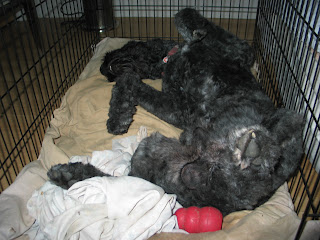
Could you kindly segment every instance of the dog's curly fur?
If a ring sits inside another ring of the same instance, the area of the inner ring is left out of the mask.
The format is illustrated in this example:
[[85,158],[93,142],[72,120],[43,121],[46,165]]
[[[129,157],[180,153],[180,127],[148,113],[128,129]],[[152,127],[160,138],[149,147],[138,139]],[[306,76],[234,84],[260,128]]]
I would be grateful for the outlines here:
[[112,82],[116,80],[116,78],[122,75],[127,72],[131,73],[133,71],[138,74],[141,79],[158,79],[162,77],[161,74],[164,70],[164,64],[163,59],[167,54],[177,43],[169,40],[167,41],[159,39],[153,39],[145,42],[139,41],[130,41],[121,48],[107,53],[104,58],[103,62],[100,68],[100,72],[107,77],[109,82]]
[[[143,140],[132,158],[130,175],[143,178],[163,187],[166,192],[176,194],[179,202],[186,207],[193,205],[200,206],[214,205],[224,214],[243,209],[252,209],[267,200],[271,195],[296,169],[302,154],[302,132],[303,120],[301,116],[287,109],[276,109],[249,71],[254,59],[250,46],[230,33],[211,23],[193,9],[184,9],[175,16],[175,25],[185,40],[177,53],[171,56],[164,68],[162,91],[158,91],[142,82],[141,78],[151,74],[141,75],[142,69],[135,67],[114,78],[116,82],[112,97],[108,125],[108,131],[118,134],[127,131],[137,104],[162,119],[184,130],[179,140],[168,138],[156,133]],[[62,164],[61,167],[50,170],[48,175],[54,181],[62,177],[61,170],[71,166]],[[112,60],[106,57],[103,66],[108,66]],[[162,70],[162,64],[160,70],[152,76],[158,77]],[[71,181],[87,178],[76,176]],[[84,164],[79,171],[88,167]],[[132,65],[138,66],[139,62]],[[134,48],[134,44],[129,45]]]
[[[112,97],[110,102],[109,119],[107,123],[108,131],[114,134],[121,134],[127,132],[130,125],[133,120],[133,116],[136,110],[135,106],[136,102],[133,96],[133,90],[129,88],[126,84],[127,81],[131,81],[131,78],[144,79],[160,79],[164,70],[164,64],[163,59],[168,53],[177,43],[173,41],[167,41],[159,39],[155,39],[145,42],[130,41],[125,46],[120,49],[110,52],[105,55],[104,60],[100,68],[101,73],[107,77],[110,82],[117,81],[112,91]],[[133,76],[132,72],[136,73]]]

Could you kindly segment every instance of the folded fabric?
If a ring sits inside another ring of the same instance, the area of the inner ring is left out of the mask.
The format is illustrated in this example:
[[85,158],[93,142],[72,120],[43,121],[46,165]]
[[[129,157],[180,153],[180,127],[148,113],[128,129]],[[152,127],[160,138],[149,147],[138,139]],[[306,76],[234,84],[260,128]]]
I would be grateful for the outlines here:
[[[40,189],[34,193],[28,203],[29,214],[37,220],[34,227],[28,232],[29,236],[34,236],[34,239],[146,239],[156,233],[163,231],[169,232],[175,229],[177,225],[176,217],[171,215],[176,207],[180,207],[176,203],[176,199],[175,195],[166,194],[161,188],[149,182],[138,178],[126,176],[120,177],[95,177],[75,184],[67,191],[48,182]],[[37,234],[33,234],[36,230]]]
[[[164,240],[168,239],[173,240],[294,240],[297,231],[300,224],[301,220],[294,211],[294,207],[289,193],[287,183],[284,183],[267,202],[252,211],[245,210],[232,213],[224,217],[223,229],[219,231],[209,233],[190,234],[188,235],[176,233],[163,233],[157,234],[150,238],[150,240]],[[300,240],[320,240],[320,221],[309,220],[301,236]]]
[[34,190],[40,188],[45,182],[47,180],[46,171],[41,165],[40,161],[34,161],[25,166],[11,185],[11,186],[1,193],[0,198],[0,239],[14,239],[24,233],[33,223],[35,219],[29,215],[26,204],[28,200],[31,197]]
[[67,190],[65,190],[47,181],[39,190],[34,192],[27,205],[30,215],[36,219],[35,225],[26,233],[33,239],[146,239],[156,233],[164,231],[170,232],[178,228],[176,217],[172,215],[181,205],[177,203],[175,195],[165,193],[162,188],[140,178],[126,176],[130,170],[130,160],[141,139],[147,135],[145,128],[140,128],[138,135],[113,141],[113,150],[99,151],[93,152],[91,156],[77,156],[70,158],[71,162],[89,163],[97,167],[102,171],[117,177],[96,177],[79,182]]

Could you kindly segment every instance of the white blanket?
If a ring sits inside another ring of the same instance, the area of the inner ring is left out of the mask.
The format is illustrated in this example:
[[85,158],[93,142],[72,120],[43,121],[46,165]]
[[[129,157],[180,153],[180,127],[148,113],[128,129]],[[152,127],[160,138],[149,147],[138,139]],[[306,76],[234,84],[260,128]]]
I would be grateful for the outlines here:
[[[130,170],[130,159],[138,144],[137,137],[133,136],[113,141],[113,150],[99,151],[93,152],[92,157],[86,156],[80,156],[72,157],[70,161],[75,162],[91,163],[103,171],[117,177],[95,177],[75,184],[67,191],[47,181],[39,190],[34,192],[28,203],[29,214],[37,220],[27,233],[31,239],[142,239],[146,239],[151,236],[162,231],[172,231],[177,228],[176,216],[172,215],[181,206],[176,201],[175,195],[165,193],[162,188],[142,179],[123,175],[127,175]],[[146,136],[146,128],[141,128],[138,135],[140,139]]]

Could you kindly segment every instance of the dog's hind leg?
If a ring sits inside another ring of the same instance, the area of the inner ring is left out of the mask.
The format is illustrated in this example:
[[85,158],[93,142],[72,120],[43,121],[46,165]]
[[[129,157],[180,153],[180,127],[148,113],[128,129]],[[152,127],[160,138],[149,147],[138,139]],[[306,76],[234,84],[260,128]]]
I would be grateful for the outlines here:
[[63,164],[59,164],[54,166],[49,170],[47,174],[51,182],[65,189],[67,189],[77,182],[90,178],[97,176],[109,176],[111,175],[101,172],[101,171],[90,164],[84,164],[77,162],[75,163]]
[[130,125],[133,120],[133,116],[136,111],[136,102],[134,98],[134,94],[133,90],[132,85],[135,81],[140,81],[140,78],[138,74],[131,72],[133,73],[125,73],[117,78],[116,83],[112,90],[112,96],[110,101],[109,118],[107,121],[107,126],[108,132],[117,135],[122,134],[127,132]]

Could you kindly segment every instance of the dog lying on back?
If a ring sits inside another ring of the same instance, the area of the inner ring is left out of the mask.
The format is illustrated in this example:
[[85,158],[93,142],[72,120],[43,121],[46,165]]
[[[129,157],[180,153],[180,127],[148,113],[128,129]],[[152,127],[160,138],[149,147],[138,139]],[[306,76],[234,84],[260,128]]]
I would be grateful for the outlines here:
[[[165,137],[158,133],[153,134],[142,141],[132,158],[130,175],[140,177],[159,185],[168,193],[175,193],[179,202],[185,207],[194,205],[199,207],[211,205],[217,207],[224,214],[243,209],[252,209],[266,201],[278,187],[284,183],[295,171],[302,155],[302,132],[303,120],[301,116],[287,109],[276,109],[249,71],[254,59],[250,45],[210,22],[193,9],[184,9],[175,15],[175,25],[185,41],[175,54],[171,55],[166,64],[159,65],[158,72],[152,76],[159,77],[163,71],[163,82],[162,91],[158,91],[140,81],[142,77],[151,75],[142,75],[143,70],[139,68],[139,62],[130,63],[131,67],[114,75],[115,86],[112,95],[108,125],[109,132],[119,134],[126,132],[132,120],[136,105],[140,105],[148,111],[171,124],[184,130],[179,140]],[[61,186],[68,188],[75,182],[96,175],[104,175],[89,165],[75,164],[53,166],[48,175],[51,180]],[[107,75],[105,71],[113,60],[106,57],[100,70]],[[163,56],[158,55],[153,64],[158,64]],[[176,44],[169,43],[166,51]],[[128,46],[116,51],[120,53]],[[134,44],[130,43],[130,47],[134,48]],[[153,51],[147,53],[153,56]],[[120,57],[119,62],[124,61]]]

